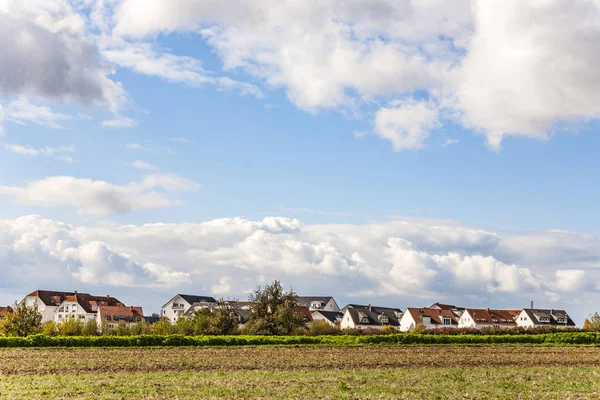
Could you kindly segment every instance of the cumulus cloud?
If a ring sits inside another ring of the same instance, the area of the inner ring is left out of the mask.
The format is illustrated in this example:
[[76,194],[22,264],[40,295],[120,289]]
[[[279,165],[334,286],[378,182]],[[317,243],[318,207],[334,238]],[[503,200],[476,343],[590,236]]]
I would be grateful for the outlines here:
[[0,48],[4,49],[0,62],[0,91],[6,95],[33,96],[64,101],[71,101],[83,104],[98,104],[114,110],[118,109],[123,100],[125,93],[120,84],[110,79],[111,67],[103,59],[98,48],[87,31],[85,19],[72,8],[70,3],[64,0],[39,0],[24,2],[17,0],[7,0],[0,3]]
[[390,141],[395,151],[400,151],[406,149],[418,149],[423,147],[425,141],[428,137],[431,130],[439,125],[438,118],[438,111],[436,106],[430,102],[424,101],[417,101],[412,100],[393,102],[390,108],[381,108],[376,112],[375,119],[375,133],[379,136]]
[[[226,70],[242,70],[273,88],[283,87],[289,98],[298,108],[312,112],[327,108],[356,111],[364,104],[381,99],[403,99],[422,92],[439,99],[439,108],[466,127],[485,135],[489,146],[497,151],[506,135],[517,135],[544,140],[561,125],[599,117],[598,56],[600,4],[593,0],[586,0],[575,3],[564,0],[534,1],[525,5],[516,1],[447,2],[434,0],[421,2],[381,0],[373,2],[327,0],[318,2],[279,1],[276,8],[269,2],[238,0],[224,4],[212,1],[183,0],[178,2],[155,1],[150,9],[143,0],[123,0],[114,11],[114,35],[140,40],[174,32],[198,32],[222,59]],[[398,149],[422,147],[427,134],[435,127],[433,111],[413,104],[395,109],[385,106],[376,113],[374,132],[388,140]]]
[[[543,251],[550,248],[557,254],[577,259],[579,253],[568,246],[543,240],[553,232],[539,232],[531,237],[542,251],[531,254],[526,249],[510,254],[504,250],[503,242],[513,239],[447,221],[408,220],[356,225],[304,225],[299,220],[279,217],[269,217],[256,221],[240,218],[225,218],[200,223],[125,225],[110,223],[78,227],[35,216],[29,216],[11,220],[0,220],[0,269],[5,287],[30,287],[41,283],[54,284],[68,278],[71,285],[86,284],[149,286],[167,286],[172,291],[187,290],[245,299],[248,289],[277,278],[300,293],[333,295],[348,300],[368,299],[404,307],[448,298],[468,306],[493,303],[499,306],[517,308],[527,304],[530,296],[534,296],[538,306],[576,296],[581,303],[597,298],[596,288],[584,282],[598,279],[597,269],[580,270],[561,268],[562,263],[545,262]],[[600,264],[600,237],[590,237],[596,244],[593,256],[596,266]]]
[[200,188],[197,184],[184,178],[174,175],[153,174],[145,176],[142,182],[120,186],[103,181],[97,181],[67,176],[54,176],[31,182],[22,187],[16,186],[0,186],[0,194],[12,196],[18,204],[22,204],[41,207],[74,207],[80,215],[102,216],[113,213],[126,213],[138,210],[150,209],[180,205],[180,201],[170,199],[163,193],[155,191],[161,189],[168,192],[192,191]]
[[60,122],[72,119],[74,118],[72,116],[60,113],[54,112],[47,106],[41,106],[30,103],[26,98],[20,98],[13,101],[8,104],[4,113],[5,120],[24,125],[29,122],[42,126],[56,129],[62,127]]

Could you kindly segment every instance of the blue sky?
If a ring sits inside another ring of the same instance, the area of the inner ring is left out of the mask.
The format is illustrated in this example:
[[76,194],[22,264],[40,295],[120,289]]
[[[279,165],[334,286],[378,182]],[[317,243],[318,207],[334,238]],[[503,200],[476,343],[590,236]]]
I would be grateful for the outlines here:
[[[280,13],[251,2],[239,1],[240,14],[196,0],[183,1],[179,8],[158,0],[149,11],[137,0],[73,2],[56,0],[28,7],[12,1],[0,6],[0,18],[17,39],[0,41],[12,61],[1,64],[0,94],[2,133],[0,147],[0,265],[7,278],[0,286],[0,303],[50,283],[60,289],[107,290],[154,310],[176,290],[242,297],[255,286],[277,278],[309,295],[327,291],[343,300],[365,299],[403,307],[445,300],[476,306],[518,307],[533,296],[548,307],[571,307],[579,318],[595,310],[600,262],[598,216],[598,144],[597,59],[588,51],[600,34],[598,23],[585,22],[565,36],[561,26],[600,9],[590,1],[576,8],[561,0],[529,5],[523,13],[547,22],[543,31],[531,31],[511,2],[460,2],[460,6],[381,1],[372,7],[352,2],[345,5],[283,2]],[[43,39],[62,45],[52,58],[45,56]],[[160,294],[155,299],[144,295],[149,288]],[[66,64],[69,73],[54,76]],[[290,19],[292,11],[306,18]]]

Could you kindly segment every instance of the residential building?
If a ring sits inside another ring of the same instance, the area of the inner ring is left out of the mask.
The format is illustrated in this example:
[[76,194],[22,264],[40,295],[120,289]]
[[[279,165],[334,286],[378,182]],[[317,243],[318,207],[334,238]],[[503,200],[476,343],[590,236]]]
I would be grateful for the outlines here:
[[465,309],[464,307],[460,307],[453,305],[436,302],[427,308],[434,309],[449,310],[460,316]]
[[527,328],[540,327],[571,328],[577,327],[565,310],[545,309],[536,309],[531,308],[527,309],[523,309],[516,317],[516,325]]
[[142,307],[124,306],[104,306],[102,305],[97,308],[96,318],[98,326],[101,330],[105,326],[111,329],[117,328],[118,325],[124,325],[131,326],[132,324],[139,323],[144,320]]
[[194,311],[201,308],[210,308],[215,306],[217,302],[213,297],[206,296],[192,295],[178,294],[166,303],[166,304],[162,306],[160,315],[169,319],[172,323],[176,323],[177,319],[183,316],[190,308],[194,307]]
[[68,318],[76,318],[84,322],[90,319],[95,319],[97,315],[97,310],[100,305],[111,306],[124,306],[124,304],[117,299],[109,295],[105,296],[94,296],[86,293],[53,291],[41,290],[36,290],[25,297],[23,301],[27,307],[32,307],[36,304],[42,317],[42,322],[54,321],[59,324],[64,320]]
[[474,309],[466,308],[460,317],[458,328],[471,328],[480,329],[488,327],[501,328],[513,328],[517,326],[516,320],[521,310],[496,310],[487,308],[485,309]]
[[7,314],[13,311],[13,309],[9,306],[5,307],[0,307],[0,321],[6,318]]
[[391,326],[399,330],[399,319],[402,315],[402,311],[399,309],[385,307],[349,305],[343,308],[344,312],[340,326],[343,329],[347,328],[356,329],[380,329],[386,326]]
[[333,312],[339,312],[340,309],[334,298],[329,296],[297,296],[297,305],[305,307],[309,307],[310,311],[315,311],[319,310]]
[[404,332],[411,331],[420,323],[425,329],[454,328],[458,327],[458,314],[449,309],[433,308],[407,308],[400,321],[400,330]]
[[297,308],[299,312],[303,315],[303,322],[306,324],[312,322],[313,319],[312,316],[310,309],[310,307],[306,306],[298,306]]
[[311,313],[313,321],[326,321],[329,325],[334,326],[341,324],[341,321],[344,315],[342,312],[324,311],[313,311]]

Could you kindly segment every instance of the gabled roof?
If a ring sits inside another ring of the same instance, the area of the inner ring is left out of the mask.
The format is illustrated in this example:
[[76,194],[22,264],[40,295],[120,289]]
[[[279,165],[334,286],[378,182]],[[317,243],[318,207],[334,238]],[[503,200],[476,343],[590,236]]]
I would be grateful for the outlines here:
[[444,309],[426,308],[407,308],[405,313],[410,314],[413,319],[416,323],[423,323],[423,317],[430,317],[431,323],[436,324],[444,325],[443,320],[444,317],[450,318],[451,322],[451,325],[458,325],[458,318],[456,314],[451,310]]
[[385,310],[390,310],[397,313],[403,313],[403,312],[400,308],[396,308],[377,306],[368,305],[354,304],[347,304],[342,310],[342,311],[346,311],[348,309],[371,309],[374,311],[382,312]]
[[296,300],[298,305],[301,306],[310,306],[312,302],[313,302],[317,301],[326,304],[334,297],[328,296],[297,296]]
[[515,326],[517,317],[521,312],[521,310],[505,310],[483,309],[466,309],[464,314],[468,313],[475,323],[480,324],[496,325],[500,325]]
[[303,316],[304,318],[304,322],[307,323],[312,321],[313,320],[311,312],[308,306],[298,306],[297,309]]
[[103,320],[108,320],[107,317],[110,317],[110,321],[113,322],[123,323],[140,321],[144,318],[143,315],[143,311],[141,307],[113,306],[99,306],[98,311],[99,317]]
[[205,302],[212,303],[217,303],[216,299],[212,297],[208,296],[192,295],[181,294],[177,294],[166,303],[163,306],[163,307],[174,299],[178,296],[182,298],[191,305],[195,303]]
[[[523,310],[535,324],[543,325],[566,326],[572,327],[576,326],[574,322],[570,317],[565,310],[545,309],[523,309]],[[557,322],[559,318],[567,318],[567,324]],[[540,319],[544,317],[549,318],[551,322],[541,322]]]
[[[383,325],[399,326],[399,320],[394,309],[381,307],[371,307],[371,309],[367,308],[348,308],[346,311],[352,319],[355,325],[366,325],[385,326]],[[383,315],[387,316],[389,322],[383,323],[381,318]],[[367,319],[369,322],[363,322],[363,319]]]
[[37,297],[47,306],[58,306],[66,301],[71,301],[76,302],[88,313],[96,312],[92,310],[92,309],[95,304],[99,305],[118,306],[124,306],[124,304],[116,298],[109,296],[94,296],[86,293],[53,291],[41,290],[36,290],[25,297]]
[[455,305],[447,304],[437,302],[428,307],[429,308],[435,309],[450,310],[457,310],[461,311],[466,309],[465,308],[456,306]]
[[343,318],[343,313],[339,312],[327,311],[318,310],[312,312],[313,318],[314,320],[314,316],[315,314],[319,314],[321,315],[332,323],[336,323],[337,320]]

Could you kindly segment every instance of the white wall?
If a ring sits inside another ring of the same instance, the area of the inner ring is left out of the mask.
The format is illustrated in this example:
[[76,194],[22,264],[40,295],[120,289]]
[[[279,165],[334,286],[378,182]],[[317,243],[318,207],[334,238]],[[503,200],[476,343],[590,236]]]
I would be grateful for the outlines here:
[[[191,306],[188,302],[178,295],[170,301],[161,308],[161,316],[165,316],[169,319],[172,324],[176,323],[177,319],[183,315]],[[183,307],[179,307],[175,309],[173,308],[173,304],[183,305]]]

